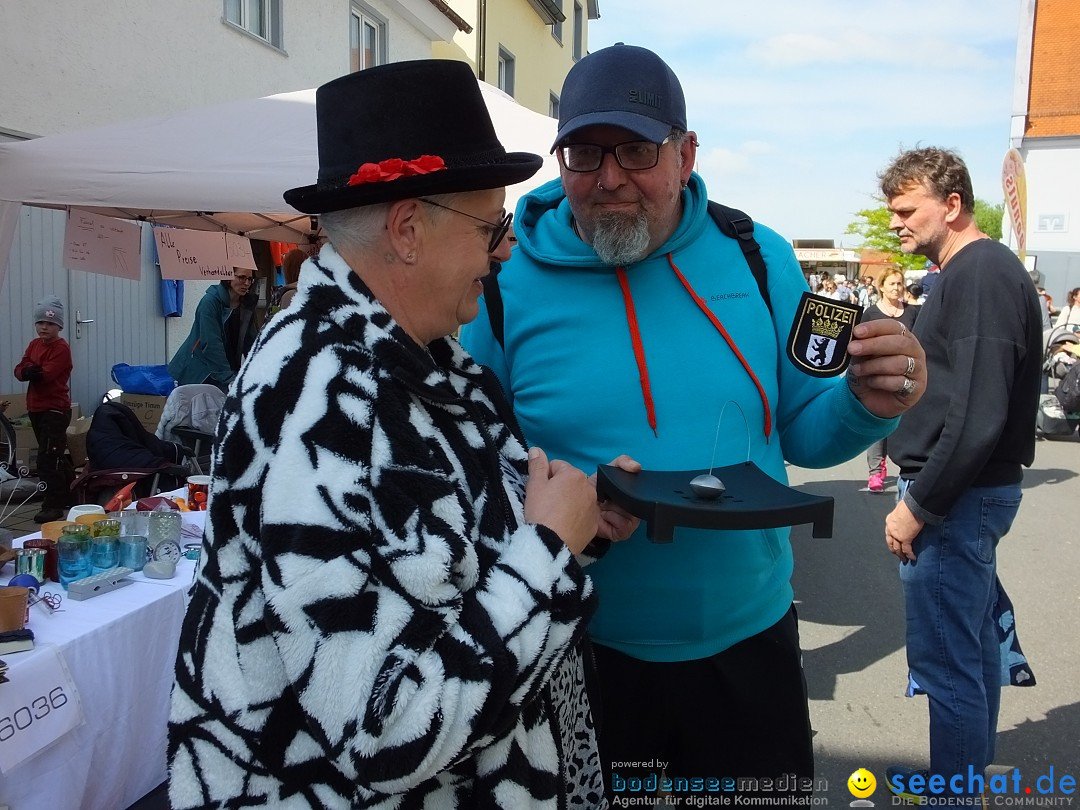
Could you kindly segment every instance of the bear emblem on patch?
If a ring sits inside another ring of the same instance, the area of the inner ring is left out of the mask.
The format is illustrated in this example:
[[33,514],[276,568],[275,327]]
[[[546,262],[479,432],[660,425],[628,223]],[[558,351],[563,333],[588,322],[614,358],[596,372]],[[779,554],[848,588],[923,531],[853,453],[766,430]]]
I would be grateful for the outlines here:
[[838,375],[846,369],[849,359],[846,348],[852,337],[852,329],[859,321],[862,311],[860,306],[815,295],[804,291],[795,315],[787,344],[787,356],[801,371],[812,376],[829,377]]

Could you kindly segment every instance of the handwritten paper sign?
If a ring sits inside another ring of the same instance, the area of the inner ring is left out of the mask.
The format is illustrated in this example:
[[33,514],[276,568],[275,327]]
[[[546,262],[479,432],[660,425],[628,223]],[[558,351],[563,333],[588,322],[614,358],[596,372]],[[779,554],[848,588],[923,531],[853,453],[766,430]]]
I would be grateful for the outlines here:
[[[232,278],[234,266],[255,268],[249,239],[226,233],[155,227],[154,234],[157,245],[162,279],[219,280]],[[232,248],[230,255],[230,237]]]
[[44,647],[33,652],[28,660],[20,661],[14,656],[7,658],[10,667],[8,671],[9,682],[0,689],[0,771],[6,774],[19,764],[83,723],[84,717],[79,694],[59,651],[52,647]]
[[254,258],[249,238],[231,233],[226,233],[227,256],[232,266],[256,270],[257,268]]
[[105,274],[137,281],[140,277],[140,259],[141,231],[138,224],[75,209],[69,209],[65,230],[64,266],[69,269]]

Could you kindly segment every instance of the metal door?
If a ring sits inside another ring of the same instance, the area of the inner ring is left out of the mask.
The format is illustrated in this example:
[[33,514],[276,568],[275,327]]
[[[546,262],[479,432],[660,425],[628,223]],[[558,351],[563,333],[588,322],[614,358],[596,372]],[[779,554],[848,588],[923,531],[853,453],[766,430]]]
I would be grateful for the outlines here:
[[9,382],[0,386],[0,390],[24,391],[26,386],[9,375],[33,335],[32,314],[34,303],[50,292],[59,295],[65,307],[65,327],[62,334],[71,347],[73,363],[71,395],[83,414],[90,414],[112,386],[111,367],[121,361],[135,366],[166,363],[166,322],[161,312],[159,271],[153,262],[152,229],[143,224],[140,281],[136,281],[63,268],[65,212],[22,207],[3,288],[0,293],[0,358],[4,361]]

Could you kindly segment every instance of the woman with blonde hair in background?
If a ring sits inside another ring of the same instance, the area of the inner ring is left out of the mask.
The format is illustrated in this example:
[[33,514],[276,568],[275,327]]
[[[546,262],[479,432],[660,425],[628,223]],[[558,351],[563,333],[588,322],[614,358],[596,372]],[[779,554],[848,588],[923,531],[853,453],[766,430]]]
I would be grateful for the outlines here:
[[[920,306],[912,303],[905,303],[905,292],[904,277],[902,271],[894,267],[888,267],[877,277],[877,289],[881,292],[878,301],[864,310],[861,322],[888,318],[899,322],[910,332],[913,328]],[[887,439],[882,439],[867,448],[868,487],[871,492],[883,492],[886,473],[886,461]]]

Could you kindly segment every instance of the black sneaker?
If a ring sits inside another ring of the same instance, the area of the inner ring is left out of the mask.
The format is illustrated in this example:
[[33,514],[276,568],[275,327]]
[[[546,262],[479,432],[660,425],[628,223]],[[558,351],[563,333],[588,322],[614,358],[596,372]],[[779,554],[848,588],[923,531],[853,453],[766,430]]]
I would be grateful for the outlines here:
[[42,508],[39,512],[35,514],[33,519],[35,523],[40,524],[53,521],[62,520],[66,514],[64,510],[57,508]]
[[[895,795],[902,799],[915,804],[923,804],[926,800],[925,786],[929,777],[928,770],[910,768],[898,765],[891,765],[886,770],[886,783],[889,790]],[[924,786],[923,791],[917,794],[910,792],[906,789],[912,776],[922,776]],[[905,786],[905,790],[898,790],[895,785],[894,777],[899,777],[901,784]]]

